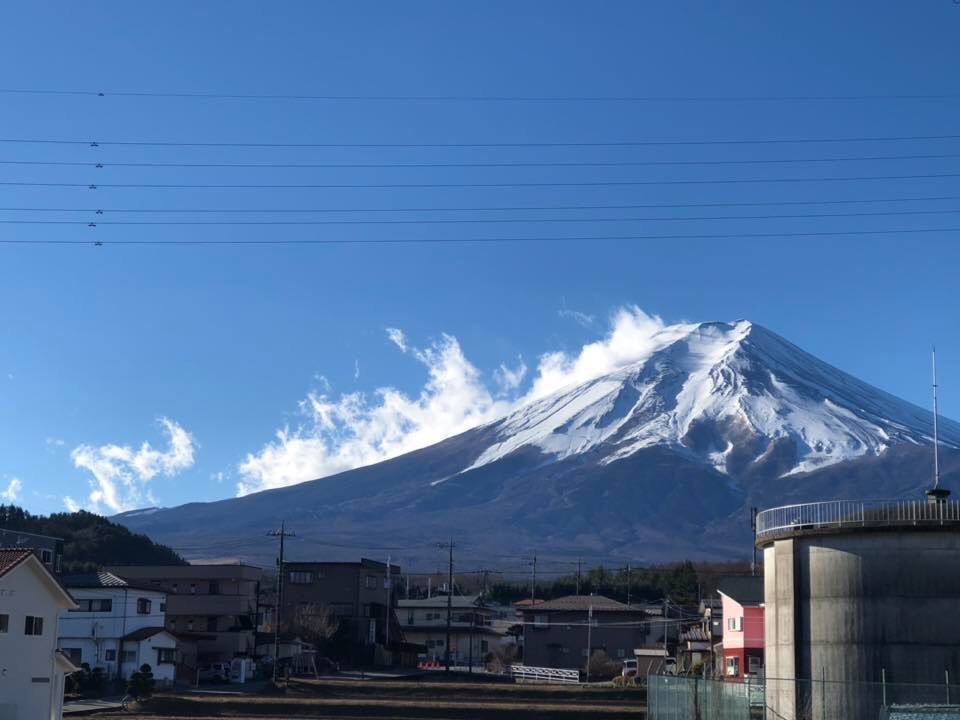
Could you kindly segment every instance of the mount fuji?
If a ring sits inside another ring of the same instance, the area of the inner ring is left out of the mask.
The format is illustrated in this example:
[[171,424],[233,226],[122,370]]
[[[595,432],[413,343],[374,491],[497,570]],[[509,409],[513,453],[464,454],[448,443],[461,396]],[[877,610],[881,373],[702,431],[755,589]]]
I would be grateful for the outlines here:
[[[122,514],[115,518],[132,529],[179,548],[189,557],[238,557],[257,562],[267,562],[275,551],[263,535],[283,520],[298,533],[290,558],[347,558],[389,550],[408,566],[436,561],[435,543],[454,536],[462,547],[461,557],[517,556],[533,550],[555,556],[652,561],[688,558],[713,559],[743,558],[750,554],[749,508],[812,500],[919,496],[932,477],[932,414],[857,379],[807,353],[767,329],[746,321],[665,326],[653,336],[643,356],[609,373],[524,404],[500,419],[399,457],[318,480],[228,500]],[[960,477],[960,423],[940,419],[941,473],[946,485]]]

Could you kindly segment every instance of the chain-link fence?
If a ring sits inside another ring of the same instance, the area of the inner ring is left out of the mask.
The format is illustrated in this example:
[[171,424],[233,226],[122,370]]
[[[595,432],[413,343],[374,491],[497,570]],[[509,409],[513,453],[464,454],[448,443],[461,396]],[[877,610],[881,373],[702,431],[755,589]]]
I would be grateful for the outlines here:
[[769,678],[740,681],[706,679],[687,676],[649,675],[648,680],[648,718],[652,720],[883,720],[919,715],[925,718],[960,717],[960,685],[950,683],[946,675],[943,683],[844,682],[825,680],[802,680]]

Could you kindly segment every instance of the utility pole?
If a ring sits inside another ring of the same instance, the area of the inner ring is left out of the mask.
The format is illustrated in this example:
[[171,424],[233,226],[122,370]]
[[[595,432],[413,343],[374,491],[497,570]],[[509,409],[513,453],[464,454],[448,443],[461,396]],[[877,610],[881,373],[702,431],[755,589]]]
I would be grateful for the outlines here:
[[385,649],[392,659],[390,652],[390,623],[392,611],[392,583],[391,558],[389,553],[387,557],[386,579],[385,583],[386,595],[385,624]]
[[756,534],[756,523],[758,510],[755,506],[750,508],[751,517],[750,522],[752,534],[753,534],[752,549],[753,554],[751,568],[751,576],[757,576],[757,557]]
[[455,545],[452,539],[447,543],[443,543],[438,546],[441,549],[447,549],[449,554],[448,565],[447,609],[446,626],[445,663],[445,672],[449,673],[450,669],[451,653],[450,655],[451,637],[452,603],[453,581],[453,550]]
[[285,538],[295,536],[294,532],[285,532],[285,522],[282,521],[279,531],[273,531],[266,534],[272,537],[279,537],[279,546],[276,607],[275,618],[273,680],[274,685],[278,682],[279,674],[280,631],[283,605],[283,587]]
[[532,560],[532,571],[531,594],[531,608],[535,607],[536,599],[536,579],[537,557],[536,552],[534,552]]
[[576,585],[576,594],[579,596],[581,593],[581,582],[582,562],[582,558],[578,558],[577,562]]
[[631,602],[631,567],[629,562],[626,567],[626,586],[626,604],[629,606]]
[[593,612],[592,601],[591,601],[588,608],[587,639],[587,653],[586,676],[586,682],[589,683],[590,679],[590,668],[591,652],[592,638]]

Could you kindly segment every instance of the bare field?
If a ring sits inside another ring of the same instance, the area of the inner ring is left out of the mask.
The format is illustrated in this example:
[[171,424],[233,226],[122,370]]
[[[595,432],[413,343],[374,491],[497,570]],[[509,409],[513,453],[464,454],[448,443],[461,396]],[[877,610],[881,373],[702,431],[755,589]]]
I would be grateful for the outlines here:
[[522,685],[466,682],[305,680],[292,682],[285,695],[162,695],[156,697],[139,713],[121,715],[132,720],[159,720],[233,718],[260,720],[275,718],[342,720],[364,718],[378,718],[384,720],[449,720],[518,718],[522,720],[583,720],[598,718],[606,720],[639,719],[645,716],[645,695],[642,691],[598,687]]

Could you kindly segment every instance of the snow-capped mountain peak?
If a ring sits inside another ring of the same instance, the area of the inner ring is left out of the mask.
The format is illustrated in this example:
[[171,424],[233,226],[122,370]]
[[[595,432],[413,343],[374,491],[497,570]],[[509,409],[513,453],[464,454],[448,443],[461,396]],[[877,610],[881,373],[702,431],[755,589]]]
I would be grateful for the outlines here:
[[[871,386],[815,358],[775,334],[746,320],[669,326],[659,333],[646,356],[606,375],[527,404],[492,426],[498,440],[479,454],[468,470],[490,464],[526,446],[538,447],[549,459],[558,460],[582,453],[598,453],[600,463],[609,463],[651,446],[666,446],[735,476],[776,455],[781,475],[812,470],[867,454],[878,455],[893,443],[929,443],[932,425],[932,414]],[[960,447],[960,426],[946,420],[941,439],[947,446]]]

